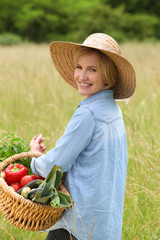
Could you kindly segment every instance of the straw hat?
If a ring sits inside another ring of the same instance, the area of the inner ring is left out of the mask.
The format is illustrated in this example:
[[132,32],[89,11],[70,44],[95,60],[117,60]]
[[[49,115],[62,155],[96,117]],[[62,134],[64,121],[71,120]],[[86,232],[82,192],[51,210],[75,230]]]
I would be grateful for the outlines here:
[[114,99],[123,99],[132,96],[135,90],[136,84],[136,79],[135,72],[132,66],[125,58],[121,56],[121,52],[118,44],[113,38],[108,35],[101,33],[94,33],[89,36],[82,44],[69,42],[59,41],[52,42],[50,45],[50,50],[52,59],[55,66],[57,70],[64,80],[73,87],[77,89],[77,85],[74,79],[74,57],[75,53],[78,48],[83,46],[96,49],[102,52],[108,56],[114,63],[117,69],[118,73],[118,78],[113,88],[114,94]]

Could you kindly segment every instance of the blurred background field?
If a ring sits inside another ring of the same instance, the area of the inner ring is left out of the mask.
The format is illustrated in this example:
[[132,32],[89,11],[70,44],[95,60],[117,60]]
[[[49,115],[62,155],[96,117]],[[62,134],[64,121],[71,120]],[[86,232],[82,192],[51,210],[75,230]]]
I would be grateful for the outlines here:
[[[38,133],[42,133],[48,150],[54,146],[56,141],[63,133],[67,124],[82,98],[78,93],[63,81],[56,71],[52,63],[49,51],[49,42],[56,40],[82,42],[88,35],[94,32],[104,32],[115,38],[120,44],[123,54],[134,66],[137,77],[137,85],[135,94],[131,98],[124,101],[118,101],[123,113],[127,133],[128,149],[128,167],[124,207],[123,230],[122,240],[160,240],[160,165],[160,116],[159,112],[160,100],[160,69],[159,65],[160,53],[160,1],[154,0],[143,1],[139,0],[81,0],[77,1],[73,0],[34,0],[20,1],[0,0],[0,7],[0,131],[0,141],[5,136],[12,133],[17,135],[29,144],[32,137]],[[5,240],[37,240],[45,239],[46,233],[29,232],[15,228],[0,214],[0,239]]]
[[[132,98],[128,100],[118,102],[122,110],[126,127],[128,143],[128,167],[126,189],[124,207],[123,234],[123,240],[156,240],[160,239],[160,217],[159,213],[160,207],[160,146],[159,142],[160,124],[160,116],[159,112],[160,100],[160,70],[159,66],[160,52],[160,43],[127,43],[120,44],[124,56],[130,60],[134,66],[137,76],[137,84],[136,91]],[[32,137],[38,133],[42,133],[48,150],[54,146],[56,141],[62,134],[73,113],[77,107],[79,102],[83,99],[78,93],[63,81],[55,70],[51,60],[48,44],[22,44],[24,45],[0,47],[0,111],[0,140],[9,133],[14,133],[29,143]],[[0,217],[0,239],[14,239],[18,240],[23,239],[45,239],[45,234],[33,233],[18,229],[9,224],[1,214]]]

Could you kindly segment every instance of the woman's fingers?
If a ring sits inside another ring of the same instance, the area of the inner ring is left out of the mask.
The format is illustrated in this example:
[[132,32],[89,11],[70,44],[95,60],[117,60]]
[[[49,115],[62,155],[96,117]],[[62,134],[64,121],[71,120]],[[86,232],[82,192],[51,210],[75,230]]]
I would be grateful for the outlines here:
[[44,153],[44,152],[46,149],[46,147],[44,143],[43,142],[44,140],[41,133],[39,134],[38,134],[34,137],[32,139],[30,143],[30,150],[32,151],[36,151]]
[[37,142],[40,143],[44,141],[44,140],[41,133],[39,135],[38,133],[35,137],[34,136],[32,140]]
[[41,148],[45,148],[45,144],[43,143],[41,143],[40,146]]
[[45,152],[46,148],[47,147],[43,144],[40,144],[40,147],[43,152]]
[[34,137],[33,138],[34,140],[38,139],[36,138],[43,134],[40,133],[38,134]]

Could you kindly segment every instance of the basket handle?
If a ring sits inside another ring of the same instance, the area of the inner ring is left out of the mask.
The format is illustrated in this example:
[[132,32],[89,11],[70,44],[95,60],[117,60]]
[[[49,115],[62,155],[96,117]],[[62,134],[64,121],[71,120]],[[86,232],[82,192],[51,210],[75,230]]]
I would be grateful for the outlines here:
[[16,154],[8,158],[1,163],[0,164],[0,172],[4,170],[9,164],[19,159],[30,157],[28,158],[37,157],[38,157],[44,154],[36,152],[21,152],[23,153]]

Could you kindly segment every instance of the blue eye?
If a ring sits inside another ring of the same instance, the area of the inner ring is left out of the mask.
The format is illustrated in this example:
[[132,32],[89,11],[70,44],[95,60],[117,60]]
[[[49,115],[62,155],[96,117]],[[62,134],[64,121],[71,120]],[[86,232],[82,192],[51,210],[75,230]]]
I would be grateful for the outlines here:
[[89,69],[93,72],[96,72],[96,69],[92,68]]

